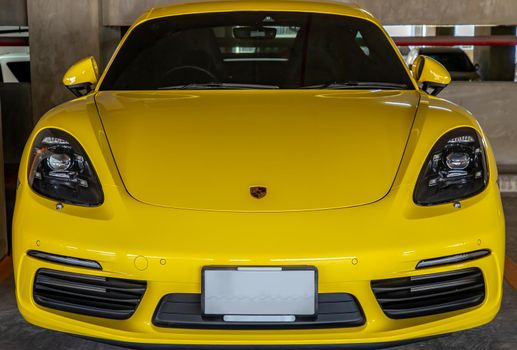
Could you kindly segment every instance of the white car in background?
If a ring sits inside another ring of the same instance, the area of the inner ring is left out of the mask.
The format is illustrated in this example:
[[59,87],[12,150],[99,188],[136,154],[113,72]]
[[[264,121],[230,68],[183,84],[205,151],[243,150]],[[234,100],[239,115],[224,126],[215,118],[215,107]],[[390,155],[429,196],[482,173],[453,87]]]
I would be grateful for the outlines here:
[[21,52],[12,53],[0,54],[0,82],[6,83],[30,82],[30,57],[29,53]]

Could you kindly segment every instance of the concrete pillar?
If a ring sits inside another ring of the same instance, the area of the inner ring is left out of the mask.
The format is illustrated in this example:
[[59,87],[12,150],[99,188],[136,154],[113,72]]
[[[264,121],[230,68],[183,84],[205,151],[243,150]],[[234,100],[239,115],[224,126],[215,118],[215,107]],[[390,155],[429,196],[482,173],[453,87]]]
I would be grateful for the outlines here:
[[[490,49],[489,76],[490,80],[514,81],[515,77],[515,46],[500,46],[496,47],[491,47]],[[516,31],[516,26],[498,26],[492,28],[492,35],[515,35]]]
[[[474,62],[480,64],[480,74],[484,80],[510,81],[514,81],[515,77],[515,46],[498,46],[488,47],[476,47],[474,51]],[[477,27],[475,32],[476,36],[485,35],[515,35],[516,31],[516,26],[498,26],[496,27]]]
[[33,114],[35,122],[50,108],[74,97],[62,84],[61,80],[68,67],[80,59],[89,56],[94,56],[102,67],[108,58],[103,53],[103,47],[113,47],[113,41],[119,38],[118,31],[102,26],[102,0],[27,0],[29,33],[30,37],[32,88]]
[[98,63],[101,70],[105,68],[109,62],[117,47],[119,43],[126,31],[119,27],[102,27],[101,30],[101,57]]
[[25,1],[17,0],[0,0],[0,26],[27,26],[27,5]]
[[[489,73],[488,70],[489,66],[488,61],[489,63],[490,47],[488,46],[475,46],[474,49],[473,59],[473,63],[479,64],[479,73],[483,81],[484,80],[488,80],[487,78]],[[475,36],[491,36],[491,27],[481,26],[477,26],[475,29]]]

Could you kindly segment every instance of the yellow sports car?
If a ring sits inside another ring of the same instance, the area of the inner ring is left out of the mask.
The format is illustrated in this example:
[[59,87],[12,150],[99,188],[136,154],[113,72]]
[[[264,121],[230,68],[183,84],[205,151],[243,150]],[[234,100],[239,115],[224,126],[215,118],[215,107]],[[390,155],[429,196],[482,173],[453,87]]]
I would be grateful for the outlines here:
[[341,346],[385,346],[479,326],[492,320],[499,310],[502,292],[505,230],[494,158],[486,137],[473,116],[461,107],[435,96],[451,81],[448,72],[437,62],[421,55],[409,71],[396,47],[377,20],[363,9],[334,2],[274,0],[242,0],[182,4],[149,10],[127,32],[104,73],[98,78],[95,60],[86,57],[65,74],[64,84],[79,97],[43,115],[29,139],[21,163],[14,221],[14,257],[18,306],[26,320],[42,327],[129,346],[159,345],[191,349],[266,346],[289,348]]

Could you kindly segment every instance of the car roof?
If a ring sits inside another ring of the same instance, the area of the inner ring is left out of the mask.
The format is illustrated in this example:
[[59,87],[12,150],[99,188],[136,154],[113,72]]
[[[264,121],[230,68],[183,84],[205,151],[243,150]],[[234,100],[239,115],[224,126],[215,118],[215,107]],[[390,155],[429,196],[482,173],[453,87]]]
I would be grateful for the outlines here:
[[461,48],[451,47],[422,47],[417,49],[420,51],[418,52],[423,53],[464,53],[464,52]]
[[337,0],[184,0],[172,5],[161,7],[151,9],[140,18],[137,23],[142,21],[175,15],[217,12],[252,11],[285,11],[308,12],[322,13],[351,16],[366,19],[378,23],[378,21],[367,11],[352,3],[347,3]]

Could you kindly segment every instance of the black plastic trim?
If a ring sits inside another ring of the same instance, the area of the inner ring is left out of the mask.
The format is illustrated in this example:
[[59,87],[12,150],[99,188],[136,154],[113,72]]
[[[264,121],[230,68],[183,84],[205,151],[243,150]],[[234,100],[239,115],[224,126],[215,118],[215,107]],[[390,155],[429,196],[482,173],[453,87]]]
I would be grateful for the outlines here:
[[77,97],[81,97],[86,95],[93,91],[93,88],[91,83],[79,83],[81,84],[69,85],[65,85],[66,88],[73,94]]
[[364,314],[359,304],[354,296],[344,293],[319,293],[318,298],[318,314],[314,316],[297,316],[296,321],[287,323],[273,323],[225,322],[222,316],[208,316],[202,314],[201,301],[201,294],[194,294],[177,293],[164,296],[160,302],[153,317],[153,324],[158,327],[204,329],[286,329],[334,328],[357,327],[364,325],[366,321]]
[[143,281],[138,281],[72,273],[46,269],[39,269],[36,274],[33,289],[33,299],[39,305],[49,308],[68,312],[97,317],[122,320],[130,318],[136,310],[146,290],[147,283]]
[[372,350],[405,345],[434,339],[443,337],[446,335],[438,335],[399,341],[371,343],[349,344],[324,344],[326,345],[316,344],[286,345],[190,345],[168,344],[154,344],[136,343],[122,342],[105,339],[79,336],[81,338],[106,344],[134,349],[145,350]]
[[416,269],[420,269],[427,268],[450,265],[479,259],[490,255],[491,251],[488,249],[482,249],[474,251],[452,255],[436,258],[422,260],[416,265]]
[[469,268],[461,270],[425,275],[372,281],[371,285],[373,293],[386,316],[393,319],[401,319],[433,315],[470,308],[480,305],[485,300],[485,286],[483,274],[479,268]]
[[96,261],[78,258],[60,255],[48,253],[43,252],[35,250],[30,250],[26,253],[31,257],[50,262],[55,263],[66,265],[99,270],[102,270],[102,266]]
[[[447,84],[434,83],[424,82],[423,85],[423,90],[433,96],[436,96],[448,86]],[[430,88],[434,90],[429,93],[428,91]]]

